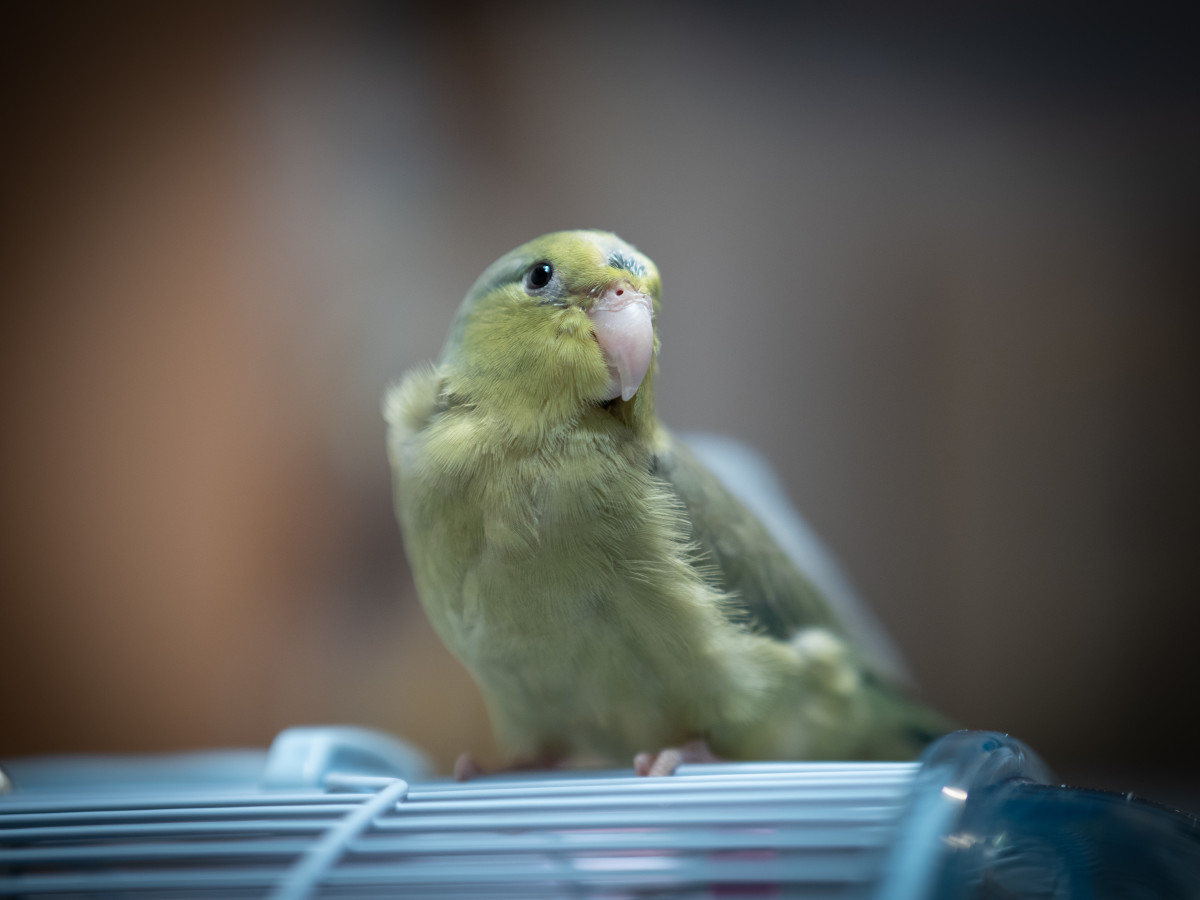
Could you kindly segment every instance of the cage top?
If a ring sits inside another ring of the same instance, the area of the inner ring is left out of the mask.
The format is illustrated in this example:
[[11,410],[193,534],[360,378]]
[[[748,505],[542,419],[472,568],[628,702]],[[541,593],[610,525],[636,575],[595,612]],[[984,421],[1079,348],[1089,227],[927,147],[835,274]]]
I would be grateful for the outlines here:
[[1195,819],[1128,797],[1054,787],[1046,766],[1023,744],[1003,734],[961,731],[937,741],[919,762],[852,763],[840,762],[685,765],[669,778],[634,778],[630,770],[540,772],[485,777],[461,784],[430,777],[422,756],[403,741],[363,729],[301,729],[284,731],[267,751],[230,751],[151,758],[63,757],[5,762],[13,787],[0,801],[0,895],[312,897],[393,894],[423,897],[723,897],[780,896],[890,898],[952,897],[985,884],[1021,895],[1106,897],[1148,883],[1157,897],[1185,896],[1200,879],[1200,830]]

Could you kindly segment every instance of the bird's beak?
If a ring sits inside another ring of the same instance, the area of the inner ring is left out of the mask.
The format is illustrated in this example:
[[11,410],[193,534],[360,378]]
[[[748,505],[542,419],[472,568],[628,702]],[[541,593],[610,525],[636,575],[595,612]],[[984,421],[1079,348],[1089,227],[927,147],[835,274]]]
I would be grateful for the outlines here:
[[648,295],[634,290],[626,283],[617,283],[612,285],[592,303],[587,313],[592,321],[596,338],[608,365],[610,377],[609,391],[603,399],[610,400],[619,396],[626,402],[634,396],[647,372],[653,355],[654,335],[652,320],[652,301]]

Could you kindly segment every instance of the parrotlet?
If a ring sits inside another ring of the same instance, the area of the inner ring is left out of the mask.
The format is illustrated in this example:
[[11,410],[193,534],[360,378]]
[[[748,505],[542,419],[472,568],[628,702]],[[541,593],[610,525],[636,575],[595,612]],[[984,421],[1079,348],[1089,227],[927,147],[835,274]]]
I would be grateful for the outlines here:
[[507,253],[483,272],[462,302],[438,362],[408,373],[384,398],[396,509],[419,597],[438,635],[478,683],[499,742],[517,763],[533,764],[580,756],[634,763],[639,774],[668,774],[681,761],[704,759],[909,759],[950,724],[920,703],[765,526],[655,415],[661,280],[653,261],[616,236],[599,230],[546,234]]

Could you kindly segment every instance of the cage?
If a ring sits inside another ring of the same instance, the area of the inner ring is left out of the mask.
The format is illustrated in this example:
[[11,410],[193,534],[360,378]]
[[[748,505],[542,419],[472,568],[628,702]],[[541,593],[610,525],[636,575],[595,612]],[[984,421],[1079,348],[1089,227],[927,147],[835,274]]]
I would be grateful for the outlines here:
[[636,778],[630,770],[537,772],[486,776],[463,784],[429,777],[421,755],[404,742],[371,730],[344,728],[289,728],[265,751],[224,751],[156,757],[46,757],[5,761],[6,793],[0,797],[0,895],[26,897],[254,897],[277,898],[404,896],[438,898],[493,897],[709,898],[1190,897],[1200,884],[1200,824],[1195,818],[1131,796],[1059,786],[1037,755],[1015,738],[990,732],[958,732],[939,739],[918,762],[734,763],[682,765],[671,778]]

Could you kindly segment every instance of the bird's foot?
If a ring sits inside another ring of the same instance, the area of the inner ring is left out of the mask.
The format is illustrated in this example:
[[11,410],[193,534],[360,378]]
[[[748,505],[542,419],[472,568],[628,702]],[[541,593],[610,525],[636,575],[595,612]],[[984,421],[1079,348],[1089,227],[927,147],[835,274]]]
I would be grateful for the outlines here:
[[685,763],[708,763],[721,761],[711,750],[703,739],[697,739],[686,743],[678,747],[666,748],[656,753],[640,753],[635,756],[633,765],[636,776],[663,776],[672,775],[678,766]]
[[514,762],[506,766],[488,771],[475,762],[469,753],[463,753],[456,759],[453,770],[454,781],[465,782],[486,774],[501,774],[501,773],[555,768],[561,760],[558,755],[547,755]]
[[484,769],[478,765],[468,753],[462,753],[457,758],[454,764],[453,771],[453,777],[456,782],[463,782],[471,780],[485,773]]

